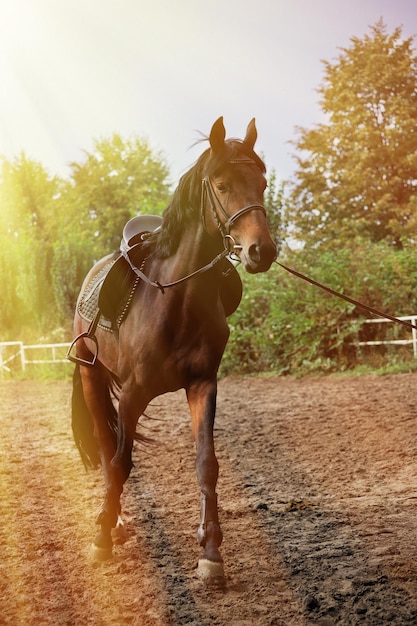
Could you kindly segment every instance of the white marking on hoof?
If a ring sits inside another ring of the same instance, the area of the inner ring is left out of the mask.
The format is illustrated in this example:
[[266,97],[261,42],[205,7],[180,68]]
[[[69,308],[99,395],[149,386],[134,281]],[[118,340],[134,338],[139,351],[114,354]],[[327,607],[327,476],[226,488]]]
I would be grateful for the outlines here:
[[209,582],[216,582],[222,584],[225,582],[223,562],[217,562],[201,558],[203,559],[199,559],[198,564],[197,571],[199,576],[203,579]]
[[112,547],[105,548],[97,546],[96,544],[92,543],[90,549],[90,556],[91,560],[96,561],[104,561],[108,560],[112,558]]
[[122,519],[119,514],[117,523],[115,528],[113,528],[111,532],[112,536],[113,543],[116,544],[124,544],[127,540],[127,532]]

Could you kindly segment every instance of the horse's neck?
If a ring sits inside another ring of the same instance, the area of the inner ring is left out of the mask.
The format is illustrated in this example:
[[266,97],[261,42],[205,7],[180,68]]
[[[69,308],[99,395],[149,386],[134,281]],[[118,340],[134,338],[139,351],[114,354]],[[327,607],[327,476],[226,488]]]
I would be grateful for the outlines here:
[[223,247],[220,238],[214,238],[208,234],[200,223],[193,228],[190,228],[184,231],[175,254],[167,260],[174,279],[187,275],[203,267],[211,261],[222,251]]

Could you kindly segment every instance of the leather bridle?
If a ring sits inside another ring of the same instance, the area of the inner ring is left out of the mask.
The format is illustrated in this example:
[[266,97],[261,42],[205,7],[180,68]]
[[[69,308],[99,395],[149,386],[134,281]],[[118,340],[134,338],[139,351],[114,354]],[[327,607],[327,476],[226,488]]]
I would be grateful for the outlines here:
[[[241,216],[253,210],[261,210],[266,217],[266,211],[264,206],[259,204],[254,204],[248,205],[240,209],[231,216],[229,216],[214,191],[209,176],[205,176],[202,180],[201,205],[201,216],[204,228],[207,232],[205,221],[206,197],[207,198],[217,226],[223,238],[224,249],[211,261],[202,267],[179,279],[170,283],[162,284],[158,281],[153,281],[134,265],[129,255],[135,249],[135,245],[129,250],[122,250],[123,255],[129,264],[133,272],[147,283],[159,289],[163,292],[167,288],[173,287],[190,279],[199,274],[209,270],[225,257],[234,255],[236,261],[241,262],[236,252],[241,247],[230,234],[230,228]],[[228,163],[238,163],[247,162],[254,163],[249,159],[241,160],[237,161],[231,161]],[[226,220],[224,224],[220,220],[217,208]]]
[[[211,210],[214,219],[218,229],[222,235],[225,249],[229,251],[229,253],[233,253],[237,250],[242,248],[235,240],[230,233],[231,226],[243,215],[254,210],[261,210],[266,217],[266,211],[264,206],[260,204],[251,204],[243,207],[231,216],[227,213],[221,202],[215,193],[209,176],[205,176],[202,180],[201,205],[201,218],[205,229],[207,230],[205,214],[207,200]],[[219,213],[226,221],[223,223],[219,217]],[[249,160],[247,161],[253,163],[253,161]],[[240,159],[239,163],[243,162]]]

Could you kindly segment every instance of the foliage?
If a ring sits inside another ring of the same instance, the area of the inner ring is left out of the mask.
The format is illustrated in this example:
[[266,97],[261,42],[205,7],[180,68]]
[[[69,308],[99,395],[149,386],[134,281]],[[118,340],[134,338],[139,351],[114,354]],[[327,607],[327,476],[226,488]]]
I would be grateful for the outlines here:
[[153,152],[146,140],[138,138],[123,140],[117,133],[110,138],[94,142],[93,152],[85,152],[86,160],[82,163],[72,163],[73,205],[76,209],[78,224],[83,226],[94,239],[94,248],[98,257],[102,256],[112,250],[117,249],[120,243],[120,235],[126,222],[132,217],[138,214],[161,214],[167,203],[169,192],[169,186],[167,182],[168,168],[161,154]]
[[268,220],[268,226],[279,251],[281,249],[283,237],[283,215],[284,195],[285,187],[283,183],[279,183],[275,169],[272,169],[268,177],[268,183],[264,197],[264,205],[267,212]]
[[0,193],[0,283],[2,294],[2,302],[0,321],[2,328],[10,329],[20,324],[32,324],[36,327],[43,322],[48,323],[49,314],[44,302],[48,302],[49,280],[52,258],[53,243],[60,234],[55,217],[56,200],[60,194],[62,185],[58,179],[50,176],[40,164],[30,160],[22,153],[13,163],[2,162]]
[[[241,305],[230,319],[231,334],[222,367],[222,373],[264,371],[284,373],[331,372],[349,369],[362,361],[365,350],[357,347],[358,341],[383,340],[390,333],[410,339],[412,334],[402,328],[384,324],[363,325],[363,320],[371,316],[353,305],[327,293],[286,272],[282,267],[274,266],[267,274],[251,276],[242,273],[245,290]],[[417,295],[415,289],[417,281],[417,269],[414,250],[411,246],[399,251],[383,242],[375,244],[360,239],[336,251],[305,249],[287,252],[285,264],[329,287],[391,315],[399,316],[417,312]]]
[[293,236],[299,238],[309,246],[323,245],[334,248],[345,244],[350,238],[359,236],[374,242],[385,240],[400,249],[405,241],[415,241],[417,234],[417,86],[417,59],[412,48],[413,38],[403,39],[401,27],[387,35],[384,24],[380,20],[363,39],[353,38],[351,47],[343,49],[336,63],[325,62],[325,80],[319,90],[322,108],[327,120],[312,129],[299,128],[299,139],[294,143],[299,153],[296,158],[298,164],[288,209],[288,218],[294,227]]
[[[380,20],[363,39],[353,38],[351,47],[343,49],[336,63],[325,62],[325,80],[319,91],[325,121],[311,130],[298,128],[296,177],[280,189],[278,223],[270,222],[273,232],[278,233],[286,264],[326,285],[355,299],[394,316],[408,315],[417,312],[415,247],[417,232],[417,60],[412,47],[412,39],[404,39],[400,27],[389,35]],[[402,326],[389,324],[362,324],[369,314],[294,277],[276,266],[267,275],[243,277],[245,293],[240,307],[231,319],[231,336],[222,367],[222,373],[262,371],[266,370],[286,373],[342,371],[354,366],[372,353],[398,366],[399,348],[357,348],[358,342],[412,337]]]
[[24,153],[11,162],[3,159],[0,172],[0,286],[2,297],[0,316],[1,340],[23,339],[34,340],[40,335],[47,336],[61,326],[65,329],[59,339],[68,339],[76,300],[82,281],[95,259],[111,252],[119,246],[124,223],[131,217],[139,213],[160,213],[168,197],[168,169],[160,154],[152,152],[146,140],[136,138],[126,141],[117,134],[109,139],[94,143],[94,152],[86,154],[86,162],[72,164],[72,176],[69,181],[50,176],[40,163],[27,158]]

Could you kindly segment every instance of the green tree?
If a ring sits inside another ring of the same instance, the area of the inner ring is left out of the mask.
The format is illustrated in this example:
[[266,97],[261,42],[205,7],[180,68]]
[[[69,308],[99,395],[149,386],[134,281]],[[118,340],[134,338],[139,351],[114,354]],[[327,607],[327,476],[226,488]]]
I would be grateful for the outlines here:
[[11,162],[2,160],[0,172],[0,286],[2,297],[0,312],[0,325],[2,338],[29,338],[34,340],[40,335],[46,335],[61,326],[69,333],[76,300],[83,279],[94,260],[118,248],[124,223],[135,214],[161,212],[168,199],[167,167],[160,155],[151,151],[145,140],[135,139],[125,141],[115,134],[111,139],[94,142],[95,149],[82,164],[72,163],[72,180],[66,181],[49,175],[41,164],[22,155]]
[[168,175],[168,168],[161,154],[152,151],[147,140],[136,137],[125,141],[119,134],[114,134],[111,138],[94,142],[94,148],[92,152],[85,151],[86,160],[82,163],[72,163],[72,206],[76,208],[77,226],[94,238],[96,255],[101,257],[119,246],[123,227],[127,220],[138,214],[160,214],[166,206],[169,192]]
[[57,201],[61,193],[61,181],[55,177],[51,177],[41,164],[22,154],[11,162],[3,160],[1,165],[0,184],[0,286],[2,297],[2,305],[0,311],[0,322],[3,336],[10,337],[15,332],[20,332],[23,327],[40,328],[52,317],[51,307],[46,304],[51,302],[50,273],[53,255],[53,246],[60,230],[56,227]]
[[[398,324],[363,324],[365,319],[373,316],[352,304],[325,292],[292,275],[276,264],[267,273],[258,275],[240,274],[245,286],[242,301],[238,309],[229,319],[231,334],[222,363],[222,374],[267,371],[296,374],[304,373],[342,371],[364,362],[365,355],[385,354],[385,362],[395,364],[400,354],[398,348],[358,348],[358,342],[391,339],[411,339],[411,332]],[[356,240],[355,255],[347,246],[338,249],[306,248],[299,250],[286,250],[286,264],[326,285],[359,301],[394,316],[405,316],[417,311],[417,270],[414,247],[408,245],[400,251],[383,241],[376,243]],[[405,356],[412,358],[411,348],[407,346]]]
[[268,217],[268,223],[271,234],[279,251],[281,247],[283,238],[283,213],[284,191],[284,183],[278,183],[275,169],[272,169],[268,177],[268,184],[264,196],[264,203]]
[[54,231],[55,219],[55,202],[62,190],[62,182],[59,178],[51,176],[40,163],[27,157],[24,152],[18,157],[10,162],[5,159],[1,162],[0,177],[0,200],[1,204],[0,219],[0,226],[1,232],[18,236],[24,233],[30,234],[34,238],[50,242],[54,240],[57,235]]
[[352,38],[350,47],[341,49],[341,53],[335,63],[325,62],[325,80],[319,91],[321,97],[320,104],[327,120],[312,129],[299,128],[296,143],[298,167],[292,189],[287,217],[294,227],[293,235],[310,245],[338,246],[356,236],[375,242],[384,240],[398,248],[402,247],[404,241],[414,241],[417,237],[417,60],[414,51],[412,38],[403,39],[401,27],[388,35],[383,22],[379,21],[363,39]]

